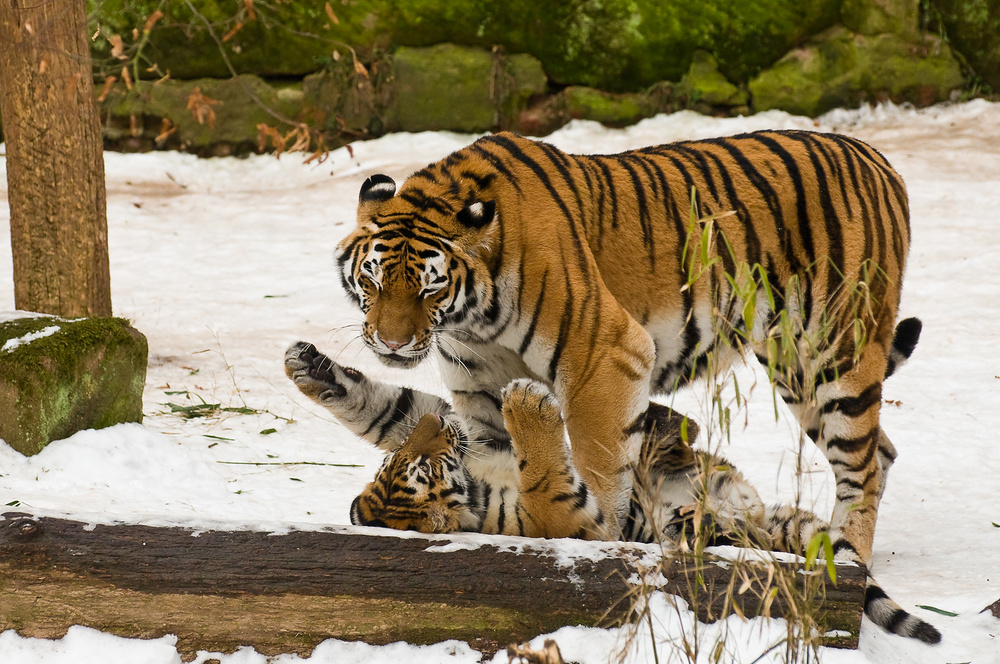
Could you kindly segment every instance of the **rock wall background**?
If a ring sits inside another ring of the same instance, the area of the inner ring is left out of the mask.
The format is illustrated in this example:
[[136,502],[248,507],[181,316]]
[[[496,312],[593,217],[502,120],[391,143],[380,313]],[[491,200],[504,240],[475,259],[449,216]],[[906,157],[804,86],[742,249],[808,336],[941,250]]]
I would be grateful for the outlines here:
[[776,109],[814,116],[833,108],[887,100],[925,105],[1000,88],[1000,0],[701,0],[565,0],[555,3],[521,0],[88,0],[97,86],[108,147],[125,150],[184,149],[208,156],[271,149],[321,149],[388,132],[442,129],[471,132],[505,129],[542,136],[576,117],[620,127],[659,112],[688,108],[721,116]]

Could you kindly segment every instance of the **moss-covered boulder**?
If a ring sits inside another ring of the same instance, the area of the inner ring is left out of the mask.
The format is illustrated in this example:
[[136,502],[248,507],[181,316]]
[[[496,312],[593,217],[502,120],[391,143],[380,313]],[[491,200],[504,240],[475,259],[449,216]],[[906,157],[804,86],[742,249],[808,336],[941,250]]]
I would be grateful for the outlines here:
[[[807,36],[834,24],[839,18],[840,0],[700,0],[565,0],[560,2],[455,0],[434,3],[426,0],[304,0],[299,2],[253,3],[194,0],[195,15],[184,0],[87,0],[93,10],[91,34],[100,26],[102,35],[92,43],[95,56],[112,72],[121,65],[111,54],[110,35],[121,36],[125,51],[142,42],[144,67],[154,63],[177,79],[230,75],[223,54],[238,72],[270,76],[302,75],[322,69],[337,54],[367,62],[398,46],[423,47],[444,42],[489,49],[499,44],[509,52],[533,54],[540,61],[551,79],[559,84],[588,86],[615,92],[639,91],[660,80],[677,80],[689,67],[692,53],[699,48],[713,52],[727,78],[741,82],[773,62]],[[143,28],[157,9],[164,12],[147,36]]]
[[391,61],[387,58],[381,58],[366,65],[355,64],[353,59],[340,58],[337,62],[303,79],[303,88],[305,107],[314,114],[313,122],[330,137],[339,136],[341,140],[333,143],[380,135],[388,130],[386,123],[386,115],[392,99],[392,74]]
[[339,135],[346,140],[380,134],[392,130],[417,131],[433,128],[479,132],[491,129],[516,127],[518,116],[531,99],[547,91],[547,78],[539,60],[525,54],[505,54],[502,49],[487,50],[445,45],[424,48],[402,48],[392,57],[386,56],[365,65],[343,58],[322,71],[305,77],[303,87],[306,107],[320,113],[320,123],[330,135]]
[[610,93],[582,86],[570,86],[562,92],[565,115],[570,119],[582,119],[595,121],[611,127],[622,127],[634,124],[640,120],[653,115],[655,111],[646,96],[640,93]]
[[726,107],[743,106],[747,104],[747,93],[732,83],[719,71],[716,59],[709,53],[705,51],[696,51],[693,56],[690,68],[681,80],[676,92],[683,96],[689,106],[700,104],[712,107],[721,106]]
[[145,337],[121,318],[87,318],[70,320],[48,316],[15,314],[0,316],[0,439],[24,455],[35,455],[51,441],[65,438],[80,430],[102,428],[125,422],[140,422],[142,418],[142,396],[145,380],[148,349]]
[[446,130],[473,132],[483,132],[498,124],[496,104],[492,94],[492,80],[493,60],[489,53],[481,49],[442,44],[427,48],[400,48],[393,58],[395,103],[392,110],[390,125],[403,131]]
[[842,24],[851,30],[860,34],[870,35],[889,33],[911,35],[917,33],[919,16],[919,0],[842,0],[841,10]]
[[748,83],[755,110],[781,109],[792,113],[815,116],[837,107],[853,107],[865,101],[891,100],[895,102],[909,102],[923,106],[948,99],[950,92],[963,84],[959,65],[947,44],[934,36],[925,34],[909,39],[891,34],[868,36],[855,34],[842,27],[836,27],[824,33],[806,45],[790,52],[773,67],[763,72]]
[[515,117],[531,96],[545,91],[547,83],[540,63],[532,57],[523,54],[506,57],[501,50],[488,51],[477,48],[442,44],[424,48],[401,47],[392,58],[392,96],[394,101],[387,113],[387,123],[391,128],[404,131],[445,130],[472,132],[481,132],[510,124],[504,119]]
[[101,104],[105,139],[126,148],[139,149],[166,147],[190,151],[205,155],[221,155],[251,150],[257,145],[260,125],[274,126],[286,132],[292,127],[280,118],[296,121],[301,120],[306,112],[302,84],[270,85],[257,76],[245,75],[234,78],[176,81],[170,79],[153,83],[141,81],[130,90],[118,87]]
[[943,29],[947,35],[950,43],[966,58],[974,73],[982,78],[996,91],[1000,91],[1000,0],[930,0],[930,4],[934,11],[930,13],[935,20],[936,27]]
[[[141,44],[141,74],[155,78],[168,73],[174,79],[219,78],[232,76],[227,61],[240,73],[251,73],[266,77],[300,76],[318,70],[331,60],[335,49],[346,53],[345,45],[330,29],[330,19],[325,10],[326,1],[262,3],[195,0],[190,5],[184,0],[86,0],[90,22],[87,35],[101,34],[93,40],[91,49],[97,67],[115,75],[121,67],[121,61],[114,54],[110,37],[121,37],[125,55],[135,55]],[[357,14],[340,12],[347,19],[365,20],[363,11]],[[337,33],[352,29],[353,21]],[[155,65],[159,72],[144,71]],[[330,6],[340,6],[341,2],[330,2]]]
[[533,56],[523,53],[504,55],[501,62],[499,87],[500,95],[501,128],[509,128],[515,125],[521,112],[528,107],[531,101],[548,91],[548,79],[541,62]]

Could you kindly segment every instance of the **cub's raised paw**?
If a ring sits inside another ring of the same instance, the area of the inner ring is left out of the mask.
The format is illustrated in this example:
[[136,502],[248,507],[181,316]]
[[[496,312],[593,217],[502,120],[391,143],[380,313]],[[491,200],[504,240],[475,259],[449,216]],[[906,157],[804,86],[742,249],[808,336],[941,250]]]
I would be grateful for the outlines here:
[[303,371],[307,371],[311,366],[313,357],[319,353],[315,346],[309,342],[299,341],[294,343],[286,350],[284,358],[285,372],[289,379],[295,380],[297,374]]
[[548,387],[537,381],[526,379],[517,379],[509,384],[502,392],[502,408],[505,424],[517,452],[520,456],[530,449],[562,450],[564,437],[564,424],[558,402]]
[[563,425],[559,404],[555,396],[546,385],[538,381],[524,378],[511,381],[501,392],[502,402],[502,410],[505,418],[512,417],[519,421],[524,420],[549,424]]
[[296,385],[303,394],[320,403],[326,404],[344,399],[348,394],[349,388],[365,381],[364,375],[351,368],[341,366],[320,352],[313,344],[299,341],[291,345],[285,354],[285,373]]

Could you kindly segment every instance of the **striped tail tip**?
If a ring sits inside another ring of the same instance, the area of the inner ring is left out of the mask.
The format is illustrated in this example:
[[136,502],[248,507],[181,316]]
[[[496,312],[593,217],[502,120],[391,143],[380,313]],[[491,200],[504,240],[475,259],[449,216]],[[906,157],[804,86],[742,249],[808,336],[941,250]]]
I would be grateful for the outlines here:
[[941,640],[941,634],[934,626],[906,611],[890,598],[886,594],[880,587],[869,580],[866,590],[864,606],[864,612],[873,623],[890,633],[910,638],[914,638],[928,644],[938,644]]

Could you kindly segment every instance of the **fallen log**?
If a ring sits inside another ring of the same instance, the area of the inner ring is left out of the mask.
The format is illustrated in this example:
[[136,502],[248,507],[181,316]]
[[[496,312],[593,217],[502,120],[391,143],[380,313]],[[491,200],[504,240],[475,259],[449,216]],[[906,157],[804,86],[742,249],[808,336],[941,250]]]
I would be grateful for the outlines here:
[[[712,621],[730,614],[785,616],[791,604],[775,579],[807,579],[798,562],[740,562],[713,557],[666,556],[656,545],[535,539],[469,534],[430,535],[346,526],[281,534],[136,525],[95,525],[18,513],[0,515],[0,631],[14,629],[24,636],[60,638],[74,623],[134,639],[175,634],[181,654],[192,655],[199,650],[230,652],[246,644],[267,655],[289,652],[307,654],[323,639],[363,640],[375,644],[404,640],[413,643],[434,643],[454,637],[491,650],[572,624],[606,626],[628,620],[639,588],[657,589],[683,598],[702,620]],[[814,601],[821,625],[832,633],[828,645],[857,647],[866,576],[853,565],[838,565],[836,585],[823,576]]]

